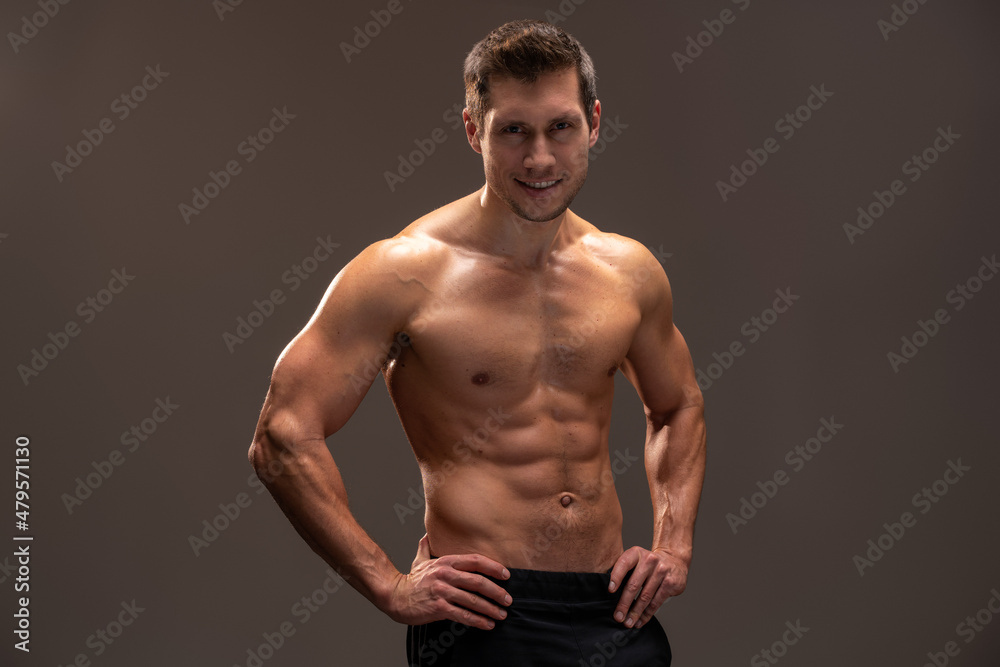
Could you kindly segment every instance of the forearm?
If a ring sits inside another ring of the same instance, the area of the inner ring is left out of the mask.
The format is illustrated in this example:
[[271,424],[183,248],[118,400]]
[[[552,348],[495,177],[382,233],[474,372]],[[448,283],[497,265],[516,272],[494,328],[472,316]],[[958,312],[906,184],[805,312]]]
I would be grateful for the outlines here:
[[653,549],[664,549],[689,563],[692,555],[694,528],[705,472],[706,448],[706,432],[703,407],[699,403],[675,411],[662,420],[650,419],[647,430],[646,453],[646,470],[651,492],[654,520]]
[[296,530],[316,553],[335,569],[351,585],[383,611],[387,612],[387,602],[399,573],[386,554],[367,534],[349,510],[347,495],[340,473],[323,441],[285,444],[263,435],[256,439],[250,454],[250,460],[259,477]]

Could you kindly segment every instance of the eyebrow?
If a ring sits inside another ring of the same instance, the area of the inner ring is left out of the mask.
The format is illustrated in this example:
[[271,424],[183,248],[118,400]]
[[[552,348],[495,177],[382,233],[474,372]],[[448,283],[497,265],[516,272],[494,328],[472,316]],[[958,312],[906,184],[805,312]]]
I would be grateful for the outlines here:
[[[583,115],[579,112],[573,111],[560,114],[549,120],[544,124],[549,125],[561,122],[574,122],[579,124],[583,122]],[[530,127],[531,123],[512,116],[507,118],[495,117],[490,127],[496,128],[513,125],[526,125]]]

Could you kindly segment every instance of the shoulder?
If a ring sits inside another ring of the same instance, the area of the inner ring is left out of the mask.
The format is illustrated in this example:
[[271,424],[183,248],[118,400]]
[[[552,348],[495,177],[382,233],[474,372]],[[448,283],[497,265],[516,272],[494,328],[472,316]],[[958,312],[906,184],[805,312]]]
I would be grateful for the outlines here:
[[468,197],[452,202],[430,212],[412,222],[394,236],[374,242],[363,250],[356,259],[357,269],[368,273],[381,274],[390,273],[406,280],[425,278],[438,269],[454,255],[456,243],[453,232],[456,222],[462,218]]
[[345,277],[356,277],[380,283],[421,281],[429,277],[454,255],[454,248],[448,236],[448,230],[453,220],[460,215],[459,207],[463,200],[457,200],[432,211],[412,222],[392,237],[375,241],[362,250],[344,269]]
[[647,312],[665,303],[669,307],[671,298],[669,282],[660,261],[652,251],[637,240],[615,233],[602,231],[589,223],[585,223],[585,229],[581,242],[589,255],[609,267],[628,293],[634,297],[643,312]]
[[433,286],[444,268],[453,260],[454,248],[435,233],[435,220],[440,216],[433,212],[412,223],[394,236],[375,241],[366,246],[338,272],[329,286],[320,306],[320,314],[341,318],[346,310],[356,316],[369,317],[401,324]]

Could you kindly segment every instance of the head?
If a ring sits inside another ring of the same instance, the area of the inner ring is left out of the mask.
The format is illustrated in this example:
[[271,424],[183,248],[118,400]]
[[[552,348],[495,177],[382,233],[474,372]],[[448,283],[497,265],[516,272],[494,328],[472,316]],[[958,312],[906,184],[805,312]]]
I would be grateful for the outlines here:
[[491,79],[508,78],[527,83],[535,82],[540,74],[570,68],[575,70],[579,81],[580,101],[589,124],[597,98],[595,68],[588,53],[576,39],[561,29],[543,21],[525,19],[510,22],[495,29],[473,47],[465,59],[464,76],[466,95],[466,107],[477,126],[482,126],[484,118],[491,106]]
[[473,148],[483,155],[487,184],[486,195],[502,202],[512,212],[524,220],[546,222],[559,216],[567,209],[586,179],[590,147],[597,141],[601,104],[596,98],[595,74],[591,60],[579,42],[563,31],[545,22],[523,20],[506,24],[492,32],[472,49],[465,62],[466,103],[465,118],[467,135]]

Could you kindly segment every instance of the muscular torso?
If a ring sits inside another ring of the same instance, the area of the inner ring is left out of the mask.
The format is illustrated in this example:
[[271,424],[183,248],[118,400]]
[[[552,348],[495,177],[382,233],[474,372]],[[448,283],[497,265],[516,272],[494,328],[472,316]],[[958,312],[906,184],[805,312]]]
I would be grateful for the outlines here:
[[563,246],[540,267],[514,268],[509,260],[473,249],[453,233],[457,207],[410,226],[398,239],[424,248],[432,259],[396,273],[411,301],[401,332],[410,340],[384,368],[386,383],[421,470],[426,494],[426,525],[433,554],[480,553],[511,567],[568,571],[604,571],[622,553],[621,512],[610,469],[608,440],[615,373],[624,361],[641,316],[622,238],[602,233],[570,213]]

